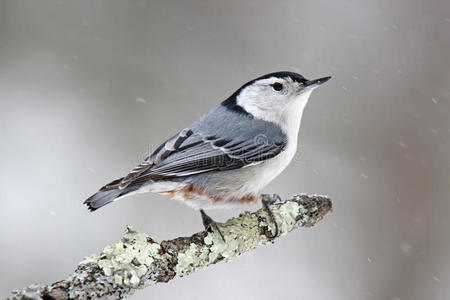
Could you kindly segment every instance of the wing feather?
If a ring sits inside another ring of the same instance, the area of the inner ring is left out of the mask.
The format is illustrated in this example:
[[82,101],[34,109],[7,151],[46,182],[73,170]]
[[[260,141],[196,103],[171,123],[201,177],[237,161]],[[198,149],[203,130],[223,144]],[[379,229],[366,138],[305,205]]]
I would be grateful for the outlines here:
[[[137,177],[154,175],[159,178],[164,177],[182,177],[212,171],[225,170],[229,170],[243,167],[250,164],[254,164],[271,158],[279,154],[285,146],[285,142],[278,145],[272,144],[267,144],[258,145],[254,140],[246,141],[239,141],[231,140],[225,144],[218,138],[213,140],[204,138],[198,135],[192,137],[193,141],[186,144],[172,152],[163,160],[144,171]],[[227,146],[228,143],[231,147]],[[220,141],[220,143],[215,142]]]
[[122,189],[134,183],[143,183],[149,180],[157,180],[178,177],[182,177],[214,171],[231,170],[256,164],[276,156],[285,148],[287,141],[286,135],[273,123],[232,114],[217,111],[227,109],[220,106],[200,119],[189,128],[185,129],[165,142],[154,152],[122,179],[118,187]]

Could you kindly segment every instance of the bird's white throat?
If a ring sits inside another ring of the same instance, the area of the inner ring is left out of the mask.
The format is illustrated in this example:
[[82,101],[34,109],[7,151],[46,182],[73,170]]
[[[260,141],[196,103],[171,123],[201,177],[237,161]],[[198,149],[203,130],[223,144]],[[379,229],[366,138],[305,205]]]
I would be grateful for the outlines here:
[[274,120],[275,123],[279,124],[282,129],[286,134],[288,138],[297,141],[298,134],[304,109],[307,103],[312,91],[308,91],[301,94],[287,106],[278,122]]
[[279,126],[288,137],[288,139],[294,138],[296,142],[303,112],[303,111],[313,90],[309,90],[299,95],[293,99],[281,109],[265,109],[258,105],[254,105],[252,102],[245,99],[241,99],[238,95],[237,103],[241,105],[245,110],[256,118],[273,123]]

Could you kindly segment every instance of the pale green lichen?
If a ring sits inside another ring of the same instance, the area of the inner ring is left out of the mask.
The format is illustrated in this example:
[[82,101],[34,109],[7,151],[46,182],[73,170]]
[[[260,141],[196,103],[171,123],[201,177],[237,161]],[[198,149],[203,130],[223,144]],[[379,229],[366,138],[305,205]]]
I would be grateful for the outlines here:
[[210,246],[208,249],[209,262],[213,262],[219,258],[223,258],[227,260],[251,249],[256,247],[261,243],[265,241],[264,237],[260,234],[258,226],[258,220],[256,215],[246,212],[238,218],[234,218],[230,220],[225,224],[220,227],[225,237],[226,242],[224,242],[218,232],[215,231],[207,235],[204,240],[205,244]]
[[123,280],[123,277],[120,275],[116,274],[114,277],[114,282],[119,285],[122,284]]
[[[272,211],[277,223],[280,235],[283,235],[291,231],[296,223],[296,219],[298,216],[300,209],[301,209],[299,204],[295,202],[287,202],[280,204],[272,205],[271,208]],[[259,214],[264,216],[263,221],[260,221],[259,226],[267,226],[273,235],[275,232],[275,225],[266,211],[263,211]]]
[[178,254],[178,262],[174,269],[177,275],[181,277],[182,276],[190,273],[194,271],[196,266],[198,266],[199,262],[202,261],[197,254],[198,250],[199,250],[197,245],[195,243],[191,243],[188,249],[184,252]]
[[149,267],[153,262],[155,258],[158,258],[158,253],[161,248],[159,244],[153,242],[147,234],[136,231],[127,227],[127,231],[121,241],[114,245],[106,247],[100,255],[96,256],[92,256],[85,259],[81,264],[97,264],[103,271],[106,276],[114,276],[114,281],[117,285],[136,286],[140,283],[141,279],[147,272]]
[[267,238],[261,234],[258,225],[258,216],[247,212],[242,214],[239,218],[235,218],[228,220],[226,224],[219,224],[220,228],[227,242],[224,242],[218,231],[209,232],[204,239],[203,247],[193,243],[183,252],[178,254],[178,262],[175,268],[176,275],[180,277],[187,275],[195,270],[205,267],[219,260],[227,260],[255,248],[263,243],[267,242]]

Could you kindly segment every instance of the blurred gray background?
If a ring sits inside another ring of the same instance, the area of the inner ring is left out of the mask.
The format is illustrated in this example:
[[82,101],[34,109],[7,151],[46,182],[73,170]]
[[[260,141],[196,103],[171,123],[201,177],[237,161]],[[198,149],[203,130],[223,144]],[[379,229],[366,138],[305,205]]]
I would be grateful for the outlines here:
[[[134,299],[219,299],[384,299],[448,299],[450,294],[449,228],[450,188],[450,4],[449,0],[305,1],[64,1],[0,0],[0,164],[0,298],[8,295],[9,291],[33,283],[50,283],[66,277],[83,257],[101,251],[104,246],[119,240],[127,223],[149,233],[159,240],[189,235],[202,229],[199,213],[161,196],[147,194],[131,197],[93,213],[87,211],[81,202],[106,182],[124,175],[164,140],[215,106],[245,82],[264,73],[281,70],[297,71],[309,78],[332,75],[333,79],[313,94],[304,114],[296,160],[264,191],[286,197],[301,192],[327,194],[334,200],[334,213],[312,229],[296,231],[271,245],[181,279],[145,289],[134,295]],[[239,213],[239,209],[210,212],[212,217],[223,220]]]

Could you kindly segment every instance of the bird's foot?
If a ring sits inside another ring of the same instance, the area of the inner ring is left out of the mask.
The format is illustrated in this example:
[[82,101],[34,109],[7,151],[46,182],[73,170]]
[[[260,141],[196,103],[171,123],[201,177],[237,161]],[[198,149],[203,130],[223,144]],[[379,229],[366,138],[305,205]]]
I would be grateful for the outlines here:
[[200,211],[202,219],[203,224],[206,230],[211,231],[216,230],[219,234],[224,242],[225,242],[225,240],[224,236],[219,227],[217,222],[216,222],[210,217],[201,209]]
[[264,209],[266,210],[274,225],[275,233],[271,236],[268,238],[273,239],[277,237],[279,233],[279,228],[274,215],[269,205],[281,201],[281,197],[279,195],[275,194],[271,195],[267,194],[262,194],[261,197],[261,201]]

